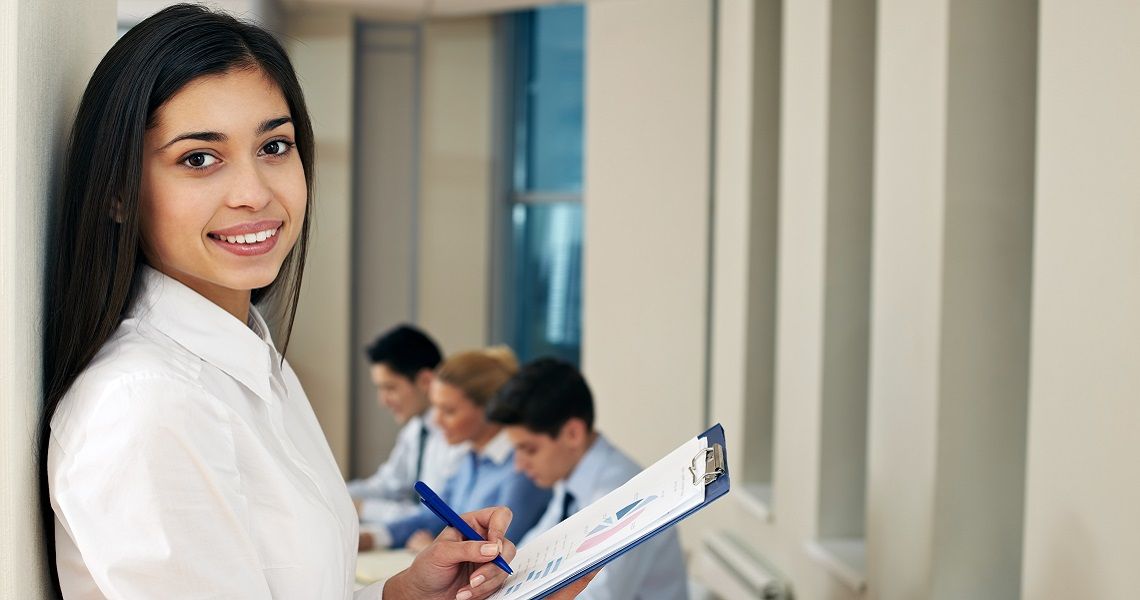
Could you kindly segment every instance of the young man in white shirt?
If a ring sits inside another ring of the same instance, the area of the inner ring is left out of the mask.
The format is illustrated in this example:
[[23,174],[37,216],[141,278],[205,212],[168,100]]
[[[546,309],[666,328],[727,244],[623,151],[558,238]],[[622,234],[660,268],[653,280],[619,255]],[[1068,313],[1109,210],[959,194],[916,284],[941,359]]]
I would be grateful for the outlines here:
[[[593,428],[594,406],[590,389],[578,369],[566,362],[551,358],[542,358],[525,365],[504,387],[488,407],[488,419],[502,424],[515,449],[515,465],[539,486],[553,488],[553,496],[544,514],[518,545],[524,546],[529,540],[620,486],[641,471],[640,467]],[[624,600],[631,599],[684,600],[688,598],[686,572],[676,530],[671,528],[607,565],[579,598],[587,600]]]
[[378,390],[378,403],[387,408],[402,427],[389,457],[371,477],[348,482],[348,489],[355,502],[361,521],[360,536],[360,550],[370,549],[374,544],[375,528],[369,523],[381,523],[417,513],[420,504],[412,486],[420,479],[435,489],[441,489],[444,483],[456,469],[463,454],[463,446],[450,446],[431,418],[428,391],[434,378],[434,370],[442,360],[441,352],[433,340],[422,331],[409,325],[401,325],[380,335],[366,350],[371,366],[370,375]]

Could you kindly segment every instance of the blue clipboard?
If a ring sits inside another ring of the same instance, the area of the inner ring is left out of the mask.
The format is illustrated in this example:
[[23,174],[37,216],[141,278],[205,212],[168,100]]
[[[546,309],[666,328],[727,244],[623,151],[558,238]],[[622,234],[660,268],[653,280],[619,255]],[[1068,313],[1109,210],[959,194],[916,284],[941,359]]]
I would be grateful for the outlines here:
[[598,569],[628,552],[650,539],[727,494],[730,490],[730,473],[727,460],[727,449],[723,427],[718,423],[697,437],[709,440],[704,458],[711,467],[705,481],[705,497],[703,502],[672,520],[660,526],[634,542],[617,550],[576,572],[550,589],[532,598],[537,599],[546,597],[560,590],[585,575]]

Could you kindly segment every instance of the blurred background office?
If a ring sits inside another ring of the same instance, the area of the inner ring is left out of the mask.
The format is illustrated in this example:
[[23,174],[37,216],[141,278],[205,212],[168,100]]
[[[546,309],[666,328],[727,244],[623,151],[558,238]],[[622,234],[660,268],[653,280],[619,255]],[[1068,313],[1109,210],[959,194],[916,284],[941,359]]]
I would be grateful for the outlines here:
[[[316,216],[303,296],[289,352],[346,478],[372,473],[395,439],[396,425],[376,406],[361,348],[381,330],[403,321],[417,323],[454,350],[506,342],[525,360],[549,353],[579,364],[594,389],[602,431],[644,465],[718,420],[727,428],[734,492],[680,527],[693,589],[721,598],[765,598],[764,589],[808,599],[1134,598],[1140,588],[1140,435],[1140,15],[1134,0],[934,0],[589,0],[581,3],[514,0],[231,0],[212,4],[280,32],[302,80],[317,134]],[[0,475],[0,598],[36,598],[43,589],[32,438],[38,407],[44,221],[73,110],[90,72],[119,33],[168,3],[148,0],[0,0],[0,369],[2,468]]]

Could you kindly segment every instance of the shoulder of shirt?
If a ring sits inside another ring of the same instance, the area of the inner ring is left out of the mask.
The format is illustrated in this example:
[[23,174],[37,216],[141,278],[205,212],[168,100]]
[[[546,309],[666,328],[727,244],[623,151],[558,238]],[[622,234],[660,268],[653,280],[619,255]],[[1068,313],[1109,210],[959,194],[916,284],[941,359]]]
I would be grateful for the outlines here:
[[599,457],[603,462],[595,482],[599,493],[599,497],[626,483],[631,478],[642,471],[640,465],[612,443],[603,435],[599,433],[598,441],[604,443],[603,452]]
[[422,420],[419,416],[409,419],[409,421],[402,425],[397,435],[398,439],[408,443],[414,442],[418,444]]
[[[131,421],[145,421],[153,424],[185,418],[185,400],[193,398],[209,402],[213,397],[200,383],[201,360],[161,334],[132,319],[126,319],[108,340],[62,398],[51,423],[51,435],[66,448],[71,437],[80,436],[87,426],[97,426],[100,419],[115,418],[125,426]],[[137,397],[144,395],[147,403],[137,403]],[[129,410],[123,410],[126,403],[132,403]],[[136,422],[135,425],[144,426],[149,423]]]

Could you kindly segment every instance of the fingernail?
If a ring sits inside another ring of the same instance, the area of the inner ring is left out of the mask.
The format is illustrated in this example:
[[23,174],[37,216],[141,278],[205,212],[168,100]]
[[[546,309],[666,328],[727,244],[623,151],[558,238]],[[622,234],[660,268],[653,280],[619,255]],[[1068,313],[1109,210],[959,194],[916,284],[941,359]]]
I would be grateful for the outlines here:
[[499,554],[498,546],[495,544],[484,544],[481,548],[481,554],[485,556],[495,556]]
[[485,575],[479,574],[475,576],[470,580],[470,586],[473,588],[477,587],[485,581]]
[[456,600],[468,600],[472,596],[472,592],[467,590],[459,591],[456,596]]

